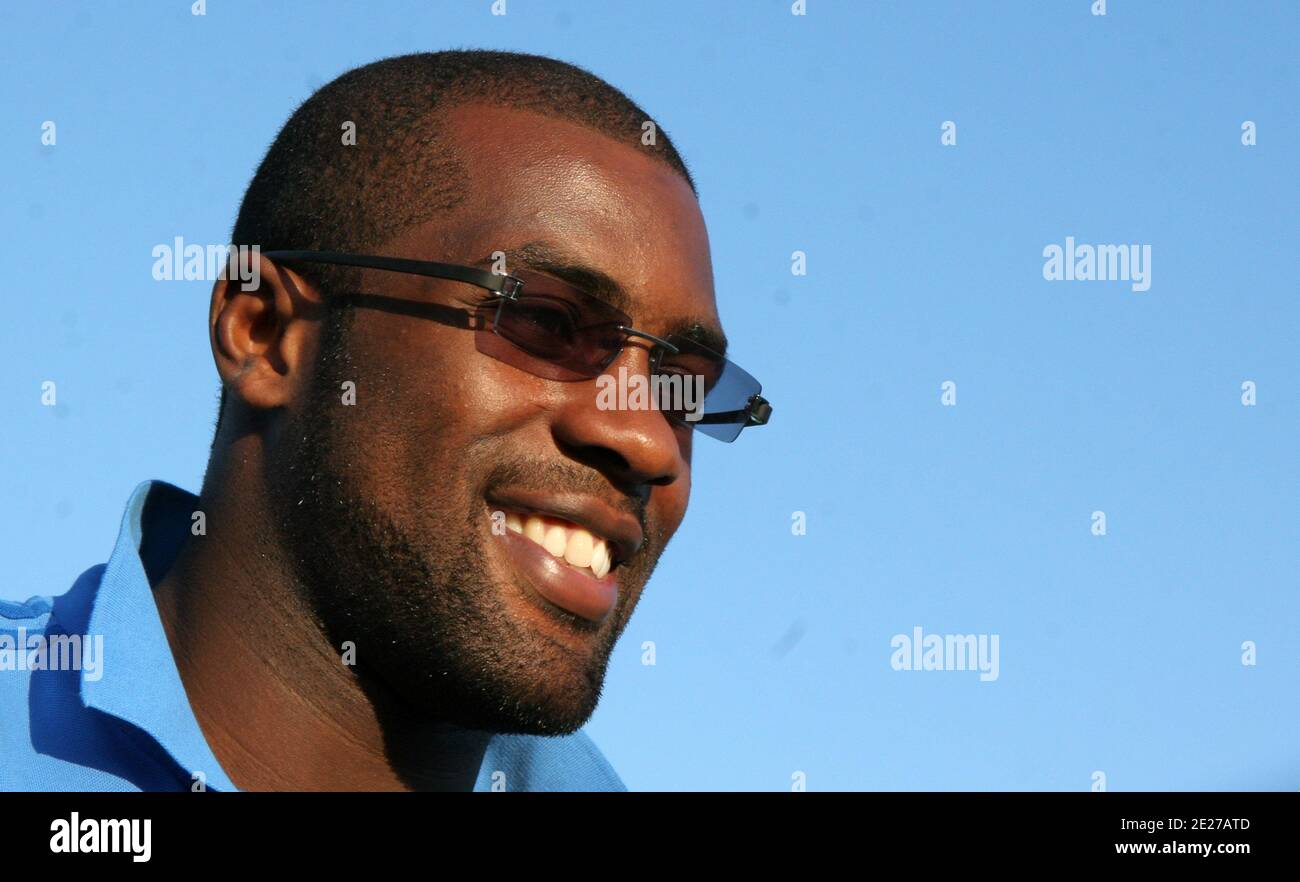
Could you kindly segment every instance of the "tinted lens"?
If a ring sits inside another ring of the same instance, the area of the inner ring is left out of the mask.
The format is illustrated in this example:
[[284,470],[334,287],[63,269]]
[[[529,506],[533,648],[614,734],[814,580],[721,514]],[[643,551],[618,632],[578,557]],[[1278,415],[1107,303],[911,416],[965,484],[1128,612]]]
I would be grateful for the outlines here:
[[[524,271],[514,273],[524,283],[517,300],[492,299],[480,307],[481,326],[476,333],[477,350],[534,375],[553,380],[574,381],[591,379],[600,375],[622,349],[626,339],[621,329],[632,325],[630,317],[601,300],[550,276]],[[667,418],[726,442],[734,441],[749,422],[750,401],[761,392],[761,386],[750,374],[714,351],[685,337],[673,336],[667,340],[679,349],[678,353],[661,352],[655,374],[668,380],[669,387],[661,402]]]
[[523,284],[518,300],[491,301],[480,310],[484,320],[483,328],[476,335],[476,347],[482,352],[535,375],[555,380],[583,380],[597,376],[621,348],[624,338],[619,328],[630,324],[630,318],[603,301],[552,277],[528,272],[517,272]]
[[601,372],[624,344],[619,328],[631,323],[629,317],[600,299],[552,277],[525,271],[514,273],[524,284],[516,301],[490,301],[481,311],[485,323],[476,335],[478,351],[547,380],[589,380]]
[[[748,422],[748,409],[751,399],[761,392],[761,384],[745,371],[717,353],[684,337],[674,336],[667,339],[681,350],[676,354],[663,354],[658,373],[662,375],[682,374],[683,396],[668,416],[710,436],[726,442],[734,441]],[[703,395],[702,407],[698,399],[701,391]]]

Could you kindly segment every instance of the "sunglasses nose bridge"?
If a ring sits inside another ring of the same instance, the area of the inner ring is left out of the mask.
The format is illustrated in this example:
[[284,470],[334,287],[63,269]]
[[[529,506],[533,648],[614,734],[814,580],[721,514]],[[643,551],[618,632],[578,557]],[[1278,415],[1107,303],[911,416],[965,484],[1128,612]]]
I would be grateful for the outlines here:
[[633,338],[640,338],[646,345],[632,347],[647,349],[648,357],[648,372],[652,374],[658,372],[664,353],[676,353],[680,351],[678,347],[666,340],[657,336],[626,325],[619,325],[618,330],[621,338],[617,348],[608,355],[602,366],[602,371],[616,360],[628,346]]
[[620,326],[620,331],[624,336],[624,347],[630,338],[637,337],[649,342],[647,348],[649,352],[649,371],[653,373],[657,372],[665,353],[677,354],[680,349],[670,341],[645,331],[628,326]]
[[606,351],[602,357],[599,364],[599,371],[603,372],[618,359],[626,347],[626,337],[625,339]]

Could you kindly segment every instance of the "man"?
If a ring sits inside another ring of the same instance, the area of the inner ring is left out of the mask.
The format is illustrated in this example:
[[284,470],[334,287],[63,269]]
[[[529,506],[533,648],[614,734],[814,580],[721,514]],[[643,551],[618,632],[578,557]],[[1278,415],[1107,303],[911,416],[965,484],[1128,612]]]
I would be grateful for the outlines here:
[[[248,187],[234,228],[234,244],[258,247],[259,286],[219,281],[210,302],[210,339],[223,390],[217,430],[200,496],[160,482],[144,482],[131,497],[114,554],[57,599],[0,605],[0,635],[26,633],[29,646],[68,635],[103,636],[97,672],[31,663],[0,673],[0,787],[8,789],[431,790],[625,789],[581,727],[598,703],[608,659],[688,502],[692,443],[698,430],[729,440],[770,413],[752,378],[721,356],[726,346],[715,307],[707,236],[691,178],[665,132],[624,95],[587,72],[551,59],[510,53],[457,51],[392,58],[349,72],[317,92],[288,120]],[[599,399],[610,377],[651,377],[707,391],[660,408],[633,407],[633,396]]]

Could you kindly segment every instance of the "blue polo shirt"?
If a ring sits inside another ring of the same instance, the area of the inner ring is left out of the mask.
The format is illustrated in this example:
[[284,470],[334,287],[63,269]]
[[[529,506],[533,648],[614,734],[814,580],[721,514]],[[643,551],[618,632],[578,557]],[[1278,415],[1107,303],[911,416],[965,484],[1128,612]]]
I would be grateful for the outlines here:
[[[85,570],[68,592],[56,597],[36,597],[22,603],[0,600],[0,791],[196,790],[193,771],[201,771],[206,790],[237,791],[213,754],[192,711],[155,604],[150,577],[165,572],[188,533],[198,497],[164,481],[143,481],[127,503],[116,545],[108,562]],[[582,731],[561,737],[498,735],[491,737],[474,789],[518,791],[627,790],[591,739]]]

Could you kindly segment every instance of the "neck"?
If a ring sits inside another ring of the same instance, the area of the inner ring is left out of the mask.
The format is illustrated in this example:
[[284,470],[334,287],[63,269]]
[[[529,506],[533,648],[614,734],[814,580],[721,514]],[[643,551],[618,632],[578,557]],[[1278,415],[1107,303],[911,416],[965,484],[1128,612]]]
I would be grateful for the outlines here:
[[207,535],[190,537],[154,590],[159,612],[189,700],[211,749],[234,784],[242,790],[471,790],[474,784],[491,734],[411,714],[387,688],[345,663],[343,648],[331,645],[310,606],[288,554],[282,547],[260,482],[261,450],[258,436],[250,434],[232,443],[223,459],[214,457],[198,505],[206,517]]

